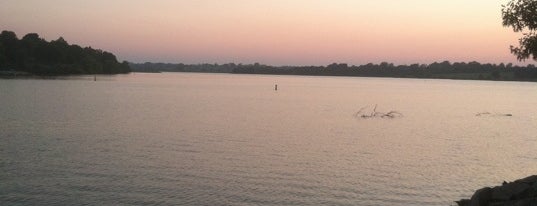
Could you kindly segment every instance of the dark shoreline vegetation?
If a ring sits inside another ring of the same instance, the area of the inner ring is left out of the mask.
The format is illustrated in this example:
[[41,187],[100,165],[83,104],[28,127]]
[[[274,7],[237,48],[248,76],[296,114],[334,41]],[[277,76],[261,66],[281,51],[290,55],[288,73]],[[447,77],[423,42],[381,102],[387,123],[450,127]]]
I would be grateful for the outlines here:
[[255,74],[299,75],[328,76],[343,76],[376,77],[415,78],[446,79],[481,80],[524,81],[537,81],[537,68],[532,64],[525,66],[518,66],[511,64],[483,64],[476,62],[472,62],[466,63],[462,62],[452,63],[446,61],[427,64],[395,65],[391,63],[384,62],[379,64],[369,64],[357,66],[351,65],[334,63],[326,66],[272,66],[255,63],[246,65],[230,63],[228,64],[184,64],[154,63],[130,64],[133,72],[146,72],[150,73],[167,72],[193,72],[216,73]]
[[0,76],[5,77],[20,77],[43,76],[71,75],[92,74],[118,74],[131,72],[128,62],[119,62],[114,54],[98,49],[94,49],[90,47],[82,47],[76,44],[70,45],[61,37],[55,40],[49,42],[41,38],[35,33],[30,33],[19,39],[13,31],[3,31],[0,35]]
[[460,206],[533,206],[537,205],[537,175],[526,177],[512,182],[508,182],[504,181],[501,186],[489,187],[485,187],[476,191],[471,197],[470,199],[462,199],[455,202]]

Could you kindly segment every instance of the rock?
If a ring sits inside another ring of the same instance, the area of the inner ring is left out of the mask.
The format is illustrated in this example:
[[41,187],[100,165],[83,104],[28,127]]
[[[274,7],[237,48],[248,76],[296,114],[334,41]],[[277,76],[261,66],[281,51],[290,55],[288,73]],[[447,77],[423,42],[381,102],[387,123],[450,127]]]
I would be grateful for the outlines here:
[[537,198],[527,198],[529,199],[515,200],[504,202],[502,202],[492,203],[487,206],[536,206],[537,204]]
[[459,206],[537,206],[537,175],[533,175],[510,183],[504,181],[501,186],[497,186],[493,188],[487,187],[481,189],[476,191],[470,200],[465,199],[458,201],[456,201]]
[[480,189],[475,192],[470,201],[470,206],[486,206],[490,202],[492,195],[492,190],[490,187],[487,187]]
[[467,199],[462,199],[459,201],[454,201],[456,202],[458,206],[470,206],[471,200]]
[[532,185],[531,184],[537,183],[537,175],[532,175],[534,176],[530,176],[519,180],[514,181],[517,182],[524,183]]
[[529,184],[517,182],[511,182],[513,183],[508,183],[502,186],[494,187],[492,190],[492,195],[491,199],[494,201],[506,201],[516,199],[513,197],[522,197],[525,192],[531,188]]

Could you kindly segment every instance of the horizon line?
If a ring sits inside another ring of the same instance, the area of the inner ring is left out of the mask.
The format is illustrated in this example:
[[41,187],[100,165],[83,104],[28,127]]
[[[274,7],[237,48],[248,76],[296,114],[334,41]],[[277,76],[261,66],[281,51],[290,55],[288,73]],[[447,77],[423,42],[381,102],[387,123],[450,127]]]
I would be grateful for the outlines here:
[[176,63],[170,62],[154,62],[150,61],[140,62],[133,62],[125,60],[129,63],[134,64],[144,64],[148,63],[153,64],[173,64],[180,65],[178,64],[189,65],[225,65],[229,64],[240,65],[255,65],[257,64],[262,66],[283,67],[323,67],[333,65],[333,64],[340,65],[346,64],[349,67],[356,67],[363,66],[371,64],[376,65],[380,65],[384,63],[390,64],[396,67],[399,66],[407,66],[416,65],[416,64],[420,66],[424,65],[428,66],[434,64],[441,64],[447,62],[451,65],[459,63],[459,64],[463,63],[465,64],[474,63],[478,63],[481,65],[496,65],[498,66],[502,64],[506,66],[509,65],[516,66],[520,66],[527,67],[531,65],[536,66],[537,62],[524,64],[525,61],[513,63],[512,62],[504,63],[506,62],[496,63],[492,63],[475,61],[451,61],[447,60],[441,61],[437,61],[430,63],[422,63],[398,64],[387,61],[375,62],[371,62],[363,64],[351,64],[343,62],[335,62],[323,65],[319,64],[309,64],[311,65],[303,64],[301,65],[297,64],[293,65],[287,64],[289,65],[283,65],[267,64],[258,62],[248,63],[241,62],[241,63],[230,62],[224,63],[217,63],[219,62],[211,63],[206,62],[204,63],[188,63],[174,62]]

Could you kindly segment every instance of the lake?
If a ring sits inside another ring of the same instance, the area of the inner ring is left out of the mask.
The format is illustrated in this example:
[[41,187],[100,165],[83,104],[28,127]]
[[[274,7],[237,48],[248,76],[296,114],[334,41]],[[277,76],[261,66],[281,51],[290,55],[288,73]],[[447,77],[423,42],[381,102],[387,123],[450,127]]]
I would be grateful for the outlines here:
[[[146,74],[136,73],[131,75],[99,76],[95,82],[92,75],[52,80],[26,79],[0,80],[0,205],[316,205],[449,205],[461,198],[467,198],[478,188],[537,174],[537,83],[416,79],[256,75],[181,73]],[[396,111],[401,114],[391,118],[362,118],[374,112]]]

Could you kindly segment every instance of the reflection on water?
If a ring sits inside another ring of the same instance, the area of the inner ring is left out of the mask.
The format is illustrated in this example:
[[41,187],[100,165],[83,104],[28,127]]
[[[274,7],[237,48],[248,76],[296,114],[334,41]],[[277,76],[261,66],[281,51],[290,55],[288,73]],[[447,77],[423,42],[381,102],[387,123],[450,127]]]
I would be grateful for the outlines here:
[[[537,83],[404,79],[239,75],[223,74],[165,73],[161,74],[139,74],[99,77],[94,81],[92,76],[55,80],[0,80],[0,205],[76,205],[83,204],[106,205],[180,204],[193,205],[447,205],[472,193],[474,189],[537,173]],[[363,107],[375,105],[378,112],[397,111],[404,115],[397,118],[356,118],[355,114]],[[510,116],[488,115],[475,116],[487,112],[491,114],[513,114]]]

